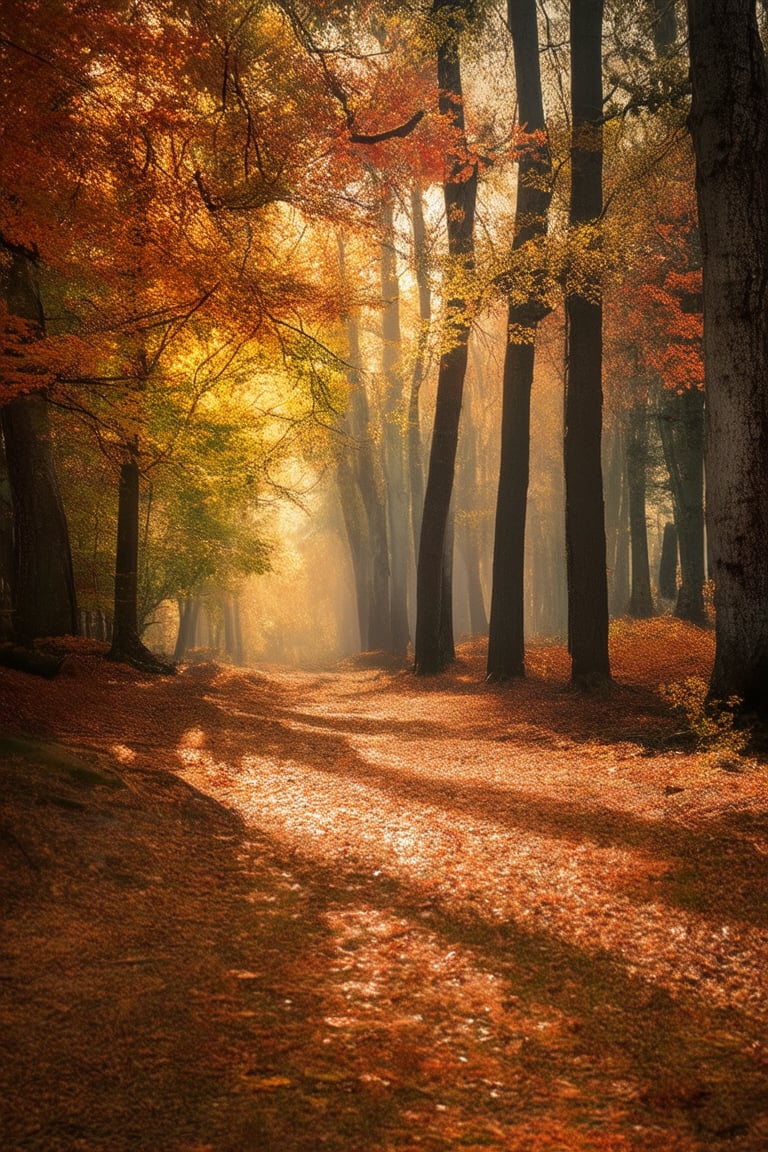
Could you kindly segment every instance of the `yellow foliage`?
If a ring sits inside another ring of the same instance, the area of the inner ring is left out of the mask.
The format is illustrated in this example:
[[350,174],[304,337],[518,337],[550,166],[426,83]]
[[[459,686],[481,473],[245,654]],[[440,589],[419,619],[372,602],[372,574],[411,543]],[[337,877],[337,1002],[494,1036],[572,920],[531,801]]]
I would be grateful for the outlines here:
[[715,755],[718,760],[726,760],[742,755],[747,743],[747,734],[734,728],[734,715],[741,701],[738,697],[732,696],[723,701],[707,702],[707,684],[701,677],[691,676],[683,680],[660,686],[660,693],[673,709],[684,717],[688,729],[695,738],[698,749]]

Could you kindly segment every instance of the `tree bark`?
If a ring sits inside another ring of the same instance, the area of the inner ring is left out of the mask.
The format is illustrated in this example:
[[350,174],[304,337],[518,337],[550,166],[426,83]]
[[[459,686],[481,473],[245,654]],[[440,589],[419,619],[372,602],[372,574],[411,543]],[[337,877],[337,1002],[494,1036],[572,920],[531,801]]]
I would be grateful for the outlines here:
[[113,637],[108,659],[128,663],[144,671],[172,673],[173,667],[154,656],[141,641],[138,626],[138,573],[140,528],[139,523],[139,481],[138,448],[135,440],[126,450],[126,458],[121,466],[119,483]]
[[[490,679],[502,680],[524,674],[524,601],[525,537],[530,448],[530,399],[534,373],[536,329],[543,314],[540,301],[532,298],[522,303],[511,298],[508,311],[508,340],[504,362],[500,466],[496,511],[487,674]],[[541,80],[536,5],[535,0],[508,0],[508,18],[513,44],[519,124],[529,133],[545,131]],[[519,162],[513,251],[545,235],[551,195],[549,184],[551,162],[547,146],[530,143]]]
[[[349,314],[345,318],[348,351],[347,364],[347,378],[349,386],[349,407],[345,430],[350,436],[350,459],[365,514],[365,531],[369,562],[368,617],[361,632],[361,641],[368,650],[387,650],[390,639],[389,557],[387,533],[386,507],[379,478],[377,474],[370,428],[369,406],[360,371],[361,358],[359,325],[356,315]],[[345,278],[345,257],[343,241],[339,236],[338,248],[341,278]]]
[[[478,523],[483,511],[478,466],[478,432],[475,417],[475,409],[469,394],[464,410],[464,426],[461,444],[457,459],[457,489],[455,499],[459,514],[456,536],[458,546],[457,550],[462,556],[466,578],[468,614],[468,631],[473,637],[487,634],[488,624],[480,572],[480,552]],[[477,383],[482,391],[482,365],[477,349],[473,346],[472,359]]]
[[743,709],[768,718],[768,405],[768,72],[757,25],[755,0],[688,0],[691,71],[693,98],[689,122],[696,156],[697,192],[703,254],[706,417],[707,523],[714,568],[716,624],[716,654],[710,689],[712,698],[740,697]]
[[385,386],[383,413],[383,439],[390,562],[390,635],[388,649],[398,660],[406,657],[409,640],[408,608],[407,603],[409,545],[409,503],[406,478],[405,447],[402,429],[403,392],[401,370],[401,338],[399,308],[399,283],[397,273],[394,234],[393,201],[391,193],[386,193],[382,205],[382,239],[380,249],[380,261],[382,304],[382,363]]
[[688,388],[682,393],[664,392],[661,399],[659,418],[660,437],[669,474],[680,553],[681,582],[677,593],[675,616],[700,625],[706,623],[703,590],[705,571],[703,464],[704,442],[704,394],[695,388]]
[[420,188],[414,187],[411,191],[411,215],[413,239],[414,264],[418,290],[420,323],[417,344],[410,385],[408,415],[408,463],[411,503],[411,521],[414,559],[417,563],[424,499],[424,477],[419,406],[420,391],[426,372],[431,314],[431,292],[427,266],[428,258],[426,229]]
[[677,589],[678,545],[677,530],[674,523],[668,522],[664,527],[661,555],[659,569],[659,595],[666,600],[676,599]]
[[455,525],[454,501],[452,498],[446,523],[443,556],[442,583],[439,629],[439,653],[442,667],[447,667],[456,657],[455,645],[453,601]]
[[[365,509],[360,492],[356,471],[353,465],[352,454],[355,450],[348,442],[341,445],[337,461],[336,477],[339,497],[349,548],[354,580],[360,649],[366,652],[369,648],[369,625],[370,621],[372,572],[370,550],[370,538],[367,529]],[[345,435],[348,441],[351,434],[346,420]]]
[[173,658],[178,661],[182,660],[194,641],[200,604],[199,598],[191,596],[186,596],[178,599],[179,624]]
[[647,401],[644,397],[635,402],[628,414],[626,435],[627,453],[627,483],[628,489],[631,563],[631,589],[628,611],[629,616],[639,619],[649,619],[654,613],[651,589],[646,511],[646,480],[648,457]]
[[[13,555],[12,568],[13,634],[22,644],[38,637],[66,635],[77,633],[78,617],[69,534],[54,461],[48,403],[41,392],[33,392],[18,397],[5,405],[0,414],[13,512]],[[11,259],[7,275],[6,296],[9,312],[30,324],[31,340],[44,334],[44,318],[34,259],[24,250],[3,245]]]
[[[420,540],[417,575],[417,612],[415,650],[415,672],[426,675],[440,673],[451,660],[451,648],[444,630],[451,617],[450,590],[443,576],[453,557],[446,555],[446,537],[452,493],[464,380],[466,372],[470,326],[465,295],[456,289],[447,301],[443,352],[440,359],[436,405]],[[460,32],[470,4],[450,4],[443,0],[434,0],[432,14],[448,13],[440,24],[441,36],[437,52],[437,63],[440,111],[452,123],[457,135],[456,151],[448,159],[443,188],[447,225],[449,254],[458,272],[469,272],[473,267],[473,231],[477,186],[477,163],[467,155],[459,53]]]
[[[602,303],[599,283],[592,283],[587,290],[569,290],[566,300],[567,337],[564,454],[566,495],[566,547],[568,582],[568,634],[572,684],[587,690],[610,681],[605,535],[601,459],[602,391]],[[602,210],[602,0],[572,0],[570,12],[572,137],[571,150],[572,175],[570,213],[571,227],[598,223]]]
[[615,419],[611,434],[610,450],[607,454],[608,466],[606,489],[606,533],[608,565],[609,611],[610,617],[621,617],[626,613],[630,595],[629,580],[629,560],[627,472],[624,445],[624,435],[619,421]]

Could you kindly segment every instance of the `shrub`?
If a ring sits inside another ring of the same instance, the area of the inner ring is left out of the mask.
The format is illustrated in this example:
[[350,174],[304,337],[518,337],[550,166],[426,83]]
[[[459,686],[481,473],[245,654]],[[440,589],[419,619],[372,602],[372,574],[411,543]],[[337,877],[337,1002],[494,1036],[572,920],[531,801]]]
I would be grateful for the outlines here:
[[660,686],[660,694],[673,709],[684,717],[688,729],[695,740],[697,749],[714,755],[721,761],[738,758],[744,751],[748,740],[747,734],[735,727],[735,714],[740,704],[740,698],[733,696],[723,701],[707,701],[708,686],[701,677],[691,676],[683,680]]

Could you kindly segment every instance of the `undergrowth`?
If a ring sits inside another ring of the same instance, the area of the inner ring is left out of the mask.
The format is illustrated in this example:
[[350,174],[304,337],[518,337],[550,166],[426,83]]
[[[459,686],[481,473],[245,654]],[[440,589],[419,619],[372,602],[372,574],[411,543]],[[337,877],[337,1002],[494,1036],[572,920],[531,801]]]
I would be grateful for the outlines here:
[[720,701],[707,700],[708,684],[699,676],[689,676],[683,680],[660,685],[660,693],[663,699],[682,717],[698,751],[706,753],[722,763],[736,762],[744,753],[749,737],[746,731],[736,727],[735,717],[741,701],[736,695]]

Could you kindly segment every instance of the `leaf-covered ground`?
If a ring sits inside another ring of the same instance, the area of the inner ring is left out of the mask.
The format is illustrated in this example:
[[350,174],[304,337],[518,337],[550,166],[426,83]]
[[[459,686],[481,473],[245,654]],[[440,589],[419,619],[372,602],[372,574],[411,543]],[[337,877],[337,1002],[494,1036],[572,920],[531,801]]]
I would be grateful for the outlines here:
[[453,672],[430,682],[355,664],[324,674],[255,673],[210,665],[189,667],[174,678],[150,678],[107,662],[85,643],[68,654],[61,675],[51,683],[0,668],[0,891],[4,913],[0,972],[0,1146],[7,1152],[442,1152],[449,1149],[490,1152],[758,1152],[768,1148],[768,771],[760,756],[735,764],[689,750],[658,694],[658,684],[708,672],[711,635],[663,620],[618,629],[613,655],[618,687],[588,701],[564,688],[567,660],[559,647],[533,650],[527,681],[499,687],[482,683],[482,649],[469,646]]

